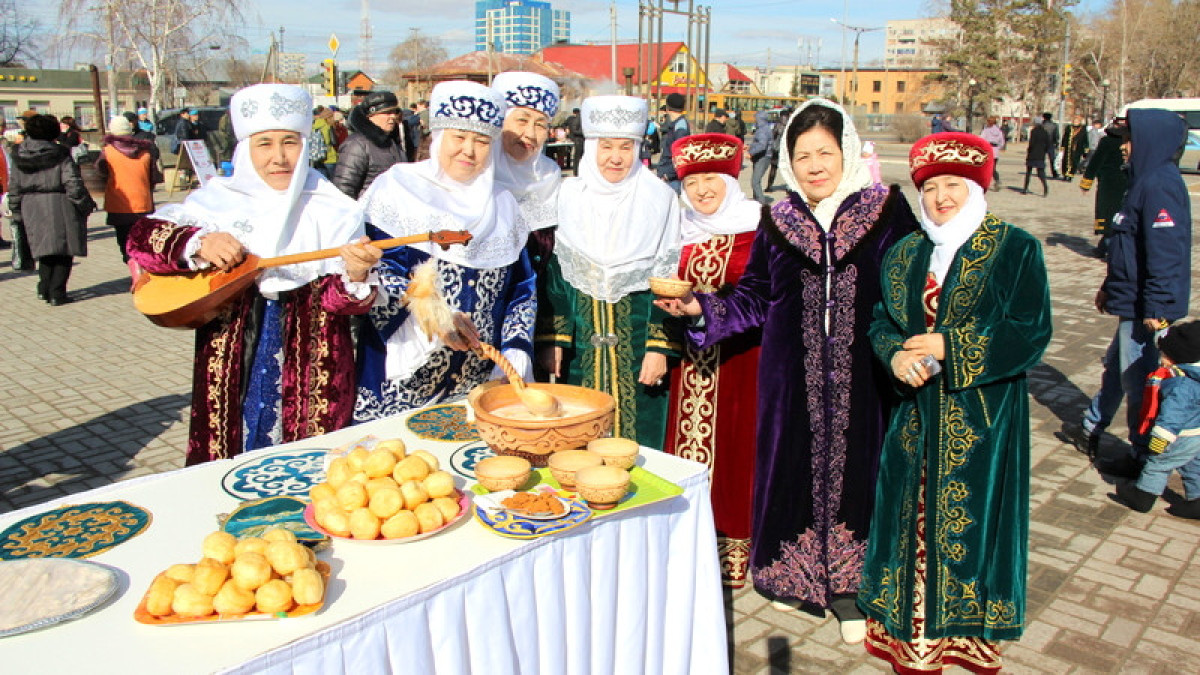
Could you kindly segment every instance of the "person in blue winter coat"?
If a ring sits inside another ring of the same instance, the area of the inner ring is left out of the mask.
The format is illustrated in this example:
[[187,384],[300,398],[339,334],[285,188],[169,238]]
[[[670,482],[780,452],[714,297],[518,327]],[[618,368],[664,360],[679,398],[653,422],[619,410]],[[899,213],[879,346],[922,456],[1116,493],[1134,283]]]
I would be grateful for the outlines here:
[[1126,397],[1131,455],[1126,463],[1101,470],[1114,475],[1136,476],[1148,453],[1148,436],[1139,431],[1138,419],[1146,376],[1158,365],[1158,351],[1154,341],[1155,333],[1188,314],[1191,273],[1191,209],[1188,193],[1174,159],[1185,138],[1185,121],[1175,112],[1158,109],[1136,109],[1128,111],[1131,140],[1123,148],[1128,158],[1130,181],[1123,208],[1113,219],[1106,277],[1094,300],[1098,310],[1119,317],[1118,328],[1105,356],[1106,364],[1120,374],[1121,391],[1111,391],[1112,387],[1102,387],[1084,416],[1083,429],[1090,435],[1099,434],[1100,411],[1115,408],[1104,397]]
[[771,200],[765,195],[763,187],[763,180],[772,163],[775,153],[773,145],[774,130],[766,109],[757,112],[755,116],[755,126],[748,152],[753,165],[751,182],[754,199],[764,205],[769,204]]
[[1167,512],[1180,517],[1200,520],[1200,322],[1190,321],[1171,326],[1158,341],[1161,363],[1168,374],[1159,386],[1159,405],[1149,433],[1149,457],[1137,480],[1118,484],[1117,497],[1131,508],[1142,513],[1150,511],[1158,497],[1165,491],[1170,474],[1177,469],[1182,477],[1186,500],[1169,508]]
[[682,111],[686,105],[686,99],[682,94],[672,93],[666,97],[667,120],[663,127],[662,140],[661,144],[662,150],[657,168],[658,175],[679,195],[681,188],[681,184],[675,169],[671,153],[673,145],[676,141],[691,134],[689,124]]

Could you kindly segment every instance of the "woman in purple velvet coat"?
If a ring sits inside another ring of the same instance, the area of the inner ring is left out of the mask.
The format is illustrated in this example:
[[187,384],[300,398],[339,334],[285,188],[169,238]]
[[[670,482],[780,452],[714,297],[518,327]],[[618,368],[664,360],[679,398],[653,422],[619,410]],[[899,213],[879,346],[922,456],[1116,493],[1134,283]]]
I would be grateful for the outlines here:
[[231,100],[232,123],[239,142],[233,156],[234,176],[214,179],[180,204],[170,204],[134,225],[127,246],[132,263],[149,272],[165,273],[214,268],[228,270],[250,253],[264,258],[341,246],[339,258],[271,268],[260,274],[255,284],[234,299],[221,314],[197,330],[191,418],[186,462],[190,465],[231,456],[245,451],[331,432],[349,424],[355,399],[354,362],[349,317],[367,313],[380,291],[373,269],[383,252],[365,242],[362,213],[357,204],[309,168],[307,139],[312,123],[312,96],[293,85],[262,84],[240,90]]
[[890,410],[888,372],[874,359],[867,335],[874,305],[880,298],[880,265],[885,252],[897,241],[916,229],[917,221],[898,187],[875,185],[861,156],[861,144],[850,117],[836,104],[816,98],[798,109],[788,122],[780,152],[780,172],[789,187],[788,198],[772,207],[772,222],[759,228],[745,273],[732,290],[659,303],[670,313],[704,317],[688,331],[690,344],[699,349],[756,327],[762,328],[759,385],[751,573],[756,590],[774,600],[777,609],[833,610],[846,642],[862,641],[866,625],[855,604],[872,510],[879,453]]

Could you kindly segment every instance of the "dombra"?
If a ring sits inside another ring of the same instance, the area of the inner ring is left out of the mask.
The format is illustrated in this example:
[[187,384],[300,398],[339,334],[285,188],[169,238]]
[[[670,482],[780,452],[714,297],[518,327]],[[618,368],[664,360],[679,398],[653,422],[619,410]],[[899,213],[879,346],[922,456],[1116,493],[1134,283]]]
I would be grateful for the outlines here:
[[[161,274],[142,272],[135,274],[132,292],[135,307],[153,323],[162,327],[185,329],[199,328],[220,314],[224,307],[256,281],[263,270],[284,265],[295,264],[335,257],[340,254],[340,248],[331,248],[264,259],[249,253],[241,263],[227,271],[213,270]],[[430,241],[446,248],[453,244],[467,244],[473,237],[468,231],[442,230],[418,235],[380,240],[369,242],[378,248],[387,249],[409,244]]]

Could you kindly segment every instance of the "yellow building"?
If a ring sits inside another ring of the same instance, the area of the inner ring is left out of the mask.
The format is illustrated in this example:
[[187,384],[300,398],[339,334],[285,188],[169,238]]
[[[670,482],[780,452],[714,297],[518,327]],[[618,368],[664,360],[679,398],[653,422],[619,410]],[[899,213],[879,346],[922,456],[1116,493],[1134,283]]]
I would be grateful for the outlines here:
[[841,70],[823,70],[822,75],[832,77],[834,81],[833,94],[847,103],[847,107],[855,107],[855,112],[871,114],[920,114],[927,105],[942,98],[945,94],[945,87],[935,77],[941,74],[941,70],[923,69],[897,69],[859,68],[857,72],[846,70],[843,77]]

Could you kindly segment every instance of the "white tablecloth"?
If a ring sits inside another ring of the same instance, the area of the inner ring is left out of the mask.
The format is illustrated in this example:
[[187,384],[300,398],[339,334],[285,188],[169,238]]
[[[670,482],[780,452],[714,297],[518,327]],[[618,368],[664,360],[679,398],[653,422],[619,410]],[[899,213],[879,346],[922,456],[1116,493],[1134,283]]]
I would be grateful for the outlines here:
[[[229,512],[239,503],[220,488],[221,477],[252,455],[124,482],[0,516],[0,528],[58,505],[121,499],[150,510],[155,520],[141,535],[91,560],[124,572],[119,598],[79,620],[0,640],[0,661],[8,672],[139,672],[410,673],[683,674],[728,672],[724,613],[706,471],[701,465],[645,449],[645,468],[685,488],[682,496],[626,512],[597,517],[572,531],[532,541],[502,539],[469,517],[430,539],[405,544],[377,545],[340,541],[322,555],[334,569],[324,608],[315,615],[282,620],[149,627],[133,621],[133,612],[154,575],[174,563],[198,560],[202,538],[216,527],[215,514]],[[401,420],[391,418],[261,452],[334,447],[368,433],[405,439],[411,449],[426,448],[446,463],[457,444],[415,440]]]

